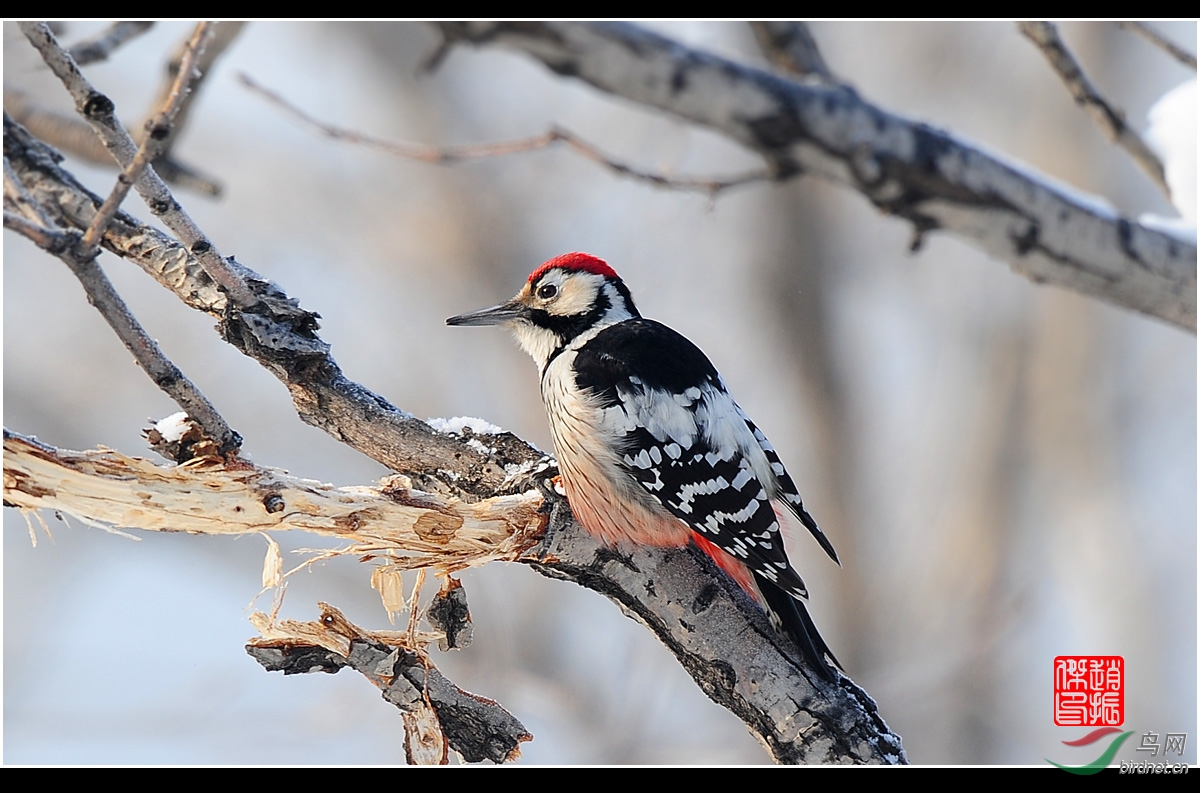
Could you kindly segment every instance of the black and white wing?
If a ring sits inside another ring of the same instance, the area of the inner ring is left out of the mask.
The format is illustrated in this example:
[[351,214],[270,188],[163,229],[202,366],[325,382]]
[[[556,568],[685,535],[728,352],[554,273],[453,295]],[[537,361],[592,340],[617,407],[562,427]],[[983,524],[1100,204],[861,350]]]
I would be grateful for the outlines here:
[[604,329],[579,349],[574,362],[577,386],[590,394],[604,413],[604,427],[629,474],[669,512],[747,566],[759,577],[776,585],[794,597],[807,597],[806,587],[787,559],[771,498],[779,498],[792,507],[828,551],[833,550],[802,505],[775,452],[739,409],[706,356],[685,337],[652,320],[634,319]]

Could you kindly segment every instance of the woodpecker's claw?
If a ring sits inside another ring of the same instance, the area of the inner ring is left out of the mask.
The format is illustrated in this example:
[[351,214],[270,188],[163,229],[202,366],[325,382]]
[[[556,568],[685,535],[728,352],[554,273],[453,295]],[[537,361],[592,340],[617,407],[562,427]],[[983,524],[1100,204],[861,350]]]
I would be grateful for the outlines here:
[[574,520],[574,516],[566,499],[560,475],[537,479],[537,486],[543,495],[543,504],[539,509],[539,513],[548,515],[545,530],[535,557],[540,561],[546,561],[558,530],[568,523]]

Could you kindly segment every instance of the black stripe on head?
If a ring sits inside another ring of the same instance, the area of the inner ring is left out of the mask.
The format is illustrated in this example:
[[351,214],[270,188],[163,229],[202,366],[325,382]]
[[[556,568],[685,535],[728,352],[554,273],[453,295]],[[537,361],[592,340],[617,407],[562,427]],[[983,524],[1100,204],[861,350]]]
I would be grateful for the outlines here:
[[593,326],[611,309],[612,305],[606,291],[602,287],[598,292],[591,308],[586,313],[571,315],[561,315],[553,314],[543,309],[529,309],[529,319],[533,324],[549,330],[559,337],[562,345],[566,345],[573,339]]

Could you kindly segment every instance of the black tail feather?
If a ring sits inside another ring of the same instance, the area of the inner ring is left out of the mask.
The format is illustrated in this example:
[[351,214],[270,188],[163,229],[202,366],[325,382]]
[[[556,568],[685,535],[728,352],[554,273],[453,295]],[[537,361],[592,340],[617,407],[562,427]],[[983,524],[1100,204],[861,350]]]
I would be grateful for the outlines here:
[[776,585],[757,575],[756,580],[767,606],[779,620],[782,633],[792,640],[800,651],[824,679],[835,682],[838,677],[832,666],[842,669],[841,665],[821,636],[802,601],[798,600]]

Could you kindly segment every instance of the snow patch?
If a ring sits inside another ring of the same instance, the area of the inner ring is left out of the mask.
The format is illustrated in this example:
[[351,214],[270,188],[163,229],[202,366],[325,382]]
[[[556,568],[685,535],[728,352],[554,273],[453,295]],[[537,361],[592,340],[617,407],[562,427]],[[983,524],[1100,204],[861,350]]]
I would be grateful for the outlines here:
[[1138,217],[1139,223],[1145,227],[1168,235],[1182,242],[1195,246],[1197,242],[1197,231],[1194,221],[1190,221],[1183,218],[1169,218],[1151,213],[1146,213]]
[[438,432],[446,434],[463,434],[465,428],[473,433],[478,434],[496,435],[506,432],[501,428],[480,418],[461,416],[448,419],[442,418],[429,418],[425,422]]
[[477,439],[472,437],[467,439],[466,445],[484,455],[490,455],[496,452],[496,448],[489,447],[481,442]]
[[178,412],[156,422],[154,428],[163,438],[167,442],[177,442],[181,440],[184,434],[190,427],[188,414],[184,412]]
[[1197,221],[1197,146],[1196,141],[1197,81],[1192,79],[1177,86],[1163,95],[1148,111],[1147,143],[1162,159],[1166,180],[1170,189],[1172,202],[1182,217],[1194,227]]

